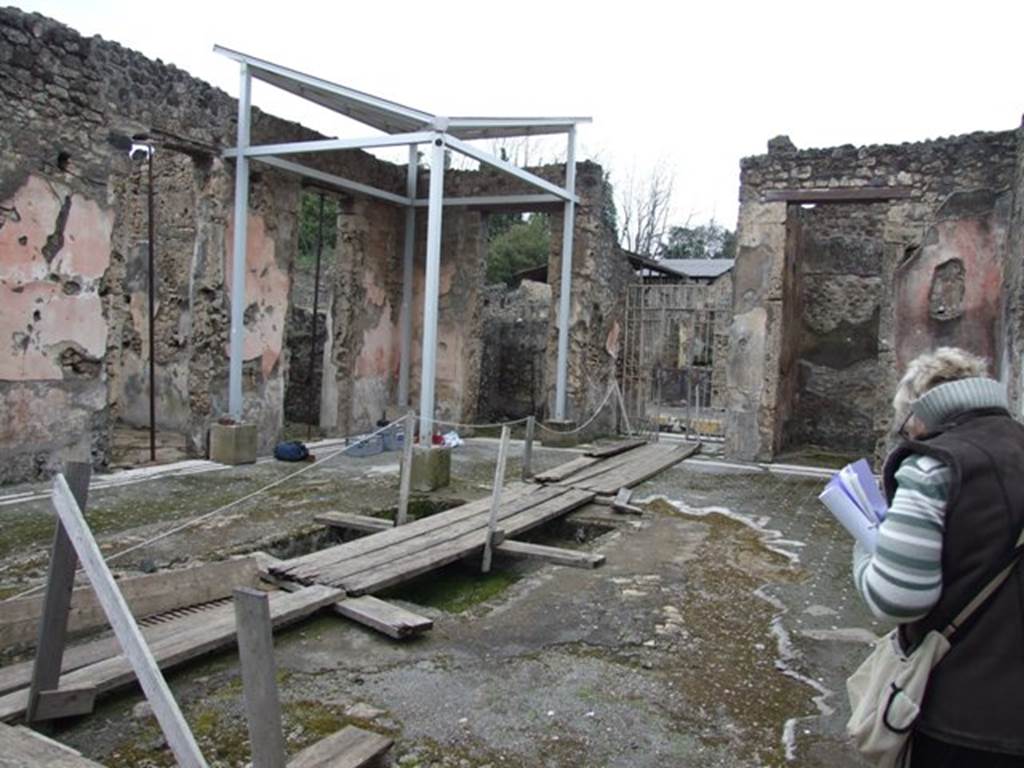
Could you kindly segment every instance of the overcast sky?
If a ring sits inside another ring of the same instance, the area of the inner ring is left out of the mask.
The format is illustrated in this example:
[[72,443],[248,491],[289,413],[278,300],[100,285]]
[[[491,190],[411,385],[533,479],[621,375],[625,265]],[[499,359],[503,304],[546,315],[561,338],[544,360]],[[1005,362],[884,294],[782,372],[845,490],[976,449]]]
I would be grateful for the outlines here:
[[[97,34],[176,65],[237,97],[238,65],[211,52],[216,43],[440,115],[590,115],[595,122],[580,129],[582,156],[599,160],[617,178],[665,164],[675,177],[674,219],[696,223],[713,217],[731,228],[735,225],[739,158],[764,152],[767,139],[784,132],[800,147],[905,142],[982,130],[1002,130],[1019,126],[1024,105],[1024,3],[1019,1],[923,2],[859,0],[855,2],[623,2],[440,2],[228,2],[221,0],[131,3],[115,0],[14,0],[19,7],[53,17],[88,35]],[[254,84],[254,104],[334,136],[373,134],[259,82]]]

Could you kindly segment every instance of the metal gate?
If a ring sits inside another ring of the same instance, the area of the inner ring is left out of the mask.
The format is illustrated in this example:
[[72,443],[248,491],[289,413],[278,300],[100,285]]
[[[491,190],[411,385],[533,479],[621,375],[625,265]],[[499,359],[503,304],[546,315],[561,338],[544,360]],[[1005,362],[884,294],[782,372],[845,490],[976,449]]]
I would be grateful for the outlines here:
[[731,298],[705,284],[639,284],[628,287],[622,364],[620,370],[620,383],[629,419],[651,431],[674,432],[701,437],[722,437],[724,428],[725,369],[731,313]]

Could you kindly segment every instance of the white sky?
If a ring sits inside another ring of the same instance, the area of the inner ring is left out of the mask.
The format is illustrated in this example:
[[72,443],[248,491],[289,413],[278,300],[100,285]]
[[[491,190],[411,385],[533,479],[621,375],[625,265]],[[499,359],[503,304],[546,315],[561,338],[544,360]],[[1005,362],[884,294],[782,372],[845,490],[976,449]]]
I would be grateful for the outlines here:
[[[178,66],[236,96],[239,72],[235,63],[211,52],[216,43],[437,114],[593,116],[594,124],[581,127],[581,157],[596,159],[611,170],[613,181],[632,171],[642,175],[661,162],[674,173],[674,222],[699,222],[713,217],[730,228],[735,227],[739,158],[765,152],[767,138],[786,132],[799,147],[904,142],[981,130],[1002,130],[1019,126],[1024,105],[1024,4],[1018,0],[958,2],[902,0],[843,2],[648,2],[469,1],[427,2],[244,2],[177,0],[129,3],[122,0],[10,0],[25,10],[42,12],[86,34],[97,34]],[[269,112],[299,121],[328,135],[355,136],[374,133],[256,82],[253,103]]]

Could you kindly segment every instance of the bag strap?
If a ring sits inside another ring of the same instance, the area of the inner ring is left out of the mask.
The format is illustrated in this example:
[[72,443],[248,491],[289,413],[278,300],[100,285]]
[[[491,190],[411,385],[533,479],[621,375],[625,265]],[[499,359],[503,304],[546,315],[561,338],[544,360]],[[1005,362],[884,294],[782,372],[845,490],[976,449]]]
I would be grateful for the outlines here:
[[1023,529],[1016,543],[1014,553],[1008,565],[989,581],[986,585],[944,629],[942,633],[948,641],[953,635],[989,598],[1005,581],[1019,562],[1024,551],[1024,531]]

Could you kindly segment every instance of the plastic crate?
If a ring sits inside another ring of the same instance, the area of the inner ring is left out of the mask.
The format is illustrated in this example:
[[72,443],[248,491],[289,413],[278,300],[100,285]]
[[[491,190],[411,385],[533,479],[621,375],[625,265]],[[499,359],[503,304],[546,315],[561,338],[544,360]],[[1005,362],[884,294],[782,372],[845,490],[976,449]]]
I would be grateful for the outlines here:
[[351,457],[368,457],[382,453],[384,449],[384,442],[380,435],[374,435],[369,437],[360,439],[349,445],[344,454]]

